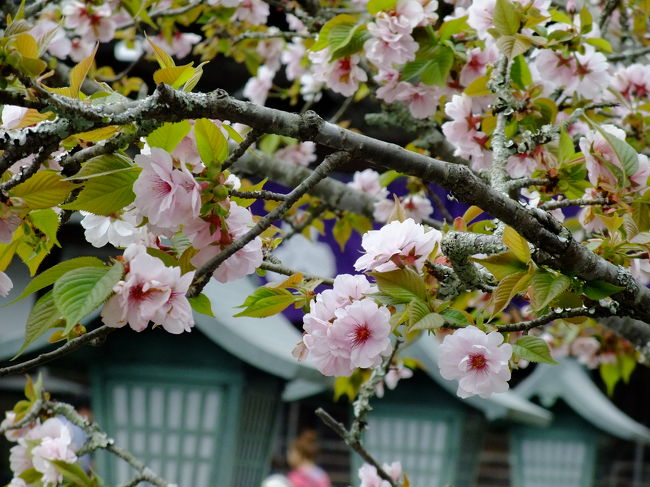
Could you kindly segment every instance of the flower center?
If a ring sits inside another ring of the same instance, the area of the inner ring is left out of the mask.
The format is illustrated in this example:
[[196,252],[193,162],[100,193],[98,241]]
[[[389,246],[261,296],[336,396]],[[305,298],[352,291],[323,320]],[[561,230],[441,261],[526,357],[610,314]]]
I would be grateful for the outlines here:
[[357,326],[354,332],[353,338],[353,342],[352,344],[353,348],[360,346],[367,342],[372,336],[372,332],[366,324]]
[[476,353],[474,354],[470,354],[468,358],[468,368],[474,370],[484,370],[487,366],[487,360],[483,354]]

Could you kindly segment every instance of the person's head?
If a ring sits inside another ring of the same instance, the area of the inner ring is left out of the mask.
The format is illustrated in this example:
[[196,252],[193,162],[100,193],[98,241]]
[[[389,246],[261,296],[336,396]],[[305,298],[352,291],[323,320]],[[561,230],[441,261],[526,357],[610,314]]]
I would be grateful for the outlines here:
[[291,445],[288,451],[287,459],[290,467],[293,468],[308,464],[313,464],[318,454],[317,435],[315,431],[310,429],[311,430],[305,430],[300,433]]

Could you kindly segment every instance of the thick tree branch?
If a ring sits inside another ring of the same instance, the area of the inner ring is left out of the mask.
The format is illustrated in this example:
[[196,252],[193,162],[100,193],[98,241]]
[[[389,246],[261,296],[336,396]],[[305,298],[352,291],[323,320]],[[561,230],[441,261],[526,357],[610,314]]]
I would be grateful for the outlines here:
[[498,325],[497,328],[499,332],[514,332],[530,330],[537,327],[546,325],[558,319],[571,318],[583,316],[593,318],[617,315],[617,312],[608,308],[600,307],[583,307],[555,310],[531,320],[505,325]]

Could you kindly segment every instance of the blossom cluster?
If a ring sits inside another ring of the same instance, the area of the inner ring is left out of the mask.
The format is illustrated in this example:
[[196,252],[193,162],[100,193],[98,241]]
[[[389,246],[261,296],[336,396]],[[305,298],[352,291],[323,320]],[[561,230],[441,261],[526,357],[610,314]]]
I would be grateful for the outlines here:
[[[52,461],[62,461],[68,463],[73,463],[77,461],[76,449],[82,445],[74,445],[72,432],[68,423],[54,416],[42,422],[37,420],[19,429],[8,429],[6,435],[7,440],[16,443],[10,450],[10,467],[14,477],[8,486],[13,487],[27,487],[27,483],[19,476],[31,468],[40,476],[40,482],[46,487],[60,485],[63,480],[62,474],[57,470]],[[7,412],[0,426],[6,428],[14,424],[16,416],[14,412]]]
[[[386,480],[382,479],[379,475],[376,467],[365,462],[358,470],[358,474],[360,481],[360,487],[390,487],[390,483]],[[402,479],[402,467],[400,462],[398,461],[389,464],[382,464],[382,468],[398,485]]]

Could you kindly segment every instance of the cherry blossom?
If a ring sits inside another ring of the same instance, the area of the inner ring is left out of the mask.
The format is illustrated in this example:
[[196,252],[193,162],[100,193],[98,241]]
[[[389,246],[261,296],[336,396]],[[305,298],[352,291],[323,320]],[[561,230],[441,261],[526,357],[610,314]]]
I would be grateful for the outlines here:
[[31,450],[33,466],[35,470],[43,474],[41,480],[45,486],[51,486],[58,485],[63,481],[63,476],[50,461],[56,460],[63,461],[67,463],[73,463],[77,461],[77,457],[72,448],[72,441],[71,434],[67,426],[61,422],[58,418],[49,418],[41,427],[32,431],[34,431],[44,435],[40,444]]
[[600,348],[600,343],[595,337],[578,337],[571,343],[570,348],[572,355],[576,356],[579,362],[592,369],[596,368],[599,364],[597,353]]
[[458,380],[459,384],[457,393],[459,397],[466,398],[476,394],[484,398],[490,397],[493,393],[504,392],[509,388],[508,381],[511,375],[508,363],[512,354],[512,345],[503,342],[503,334],[496,332],[486,333],[471,325],[467,327],[457,330],[451,335],[446,336],[440,347],[439,365],[442,377],[448,380]]
[[[155,44],[172,56],[175,56],[180,59],[187,57],[191,52],[194,45],[198,43],[202,38],[198,35],[193,33],[184,33],[180,31],[175,31],[170,37],[164,36],[162,33],[155,36],[152,40]],[[145,49],[149,52],[153,51],[149,43],[145,44]]]
[[[390,487],[390,483],[380,477],[375,466],[365,463],[358,469],[358,474],[360,481],[360,487]],[[394,481],[398,483],[401,481],[402,473],[402,467],[400,462],[394,462],[391,464],[382,464],[383,469]]]
[[303,66],[303,61],[305,57],[306,51],[303,40],[299,38],[294,38],[291,43],[286,44],[281,54],[281,62],[286,65],[285,70],[287,79],[291,81],[298,78],[304,74],[306,70],[305,66]]
[[[253,222],[251,211],[239,206],[234,202],[230,202],[229,214],[225,222],[227,228],[223,228],[218,217],[209,221],[198,218],[184,225],[183,230],[194,246],[199,252],[191,260],[192,264],[199,268],[217,255],[227,246],[248,232]],[[228,282],[239,279],[255,271],[263,261],[261,238],[257,237],[224,262],[215,270],[213,277],[220,282]]]
[[[261,0],[242,0],[238,3],[238,7],[233,16],[233,20],[238,20],[243,22],[247,22],[253,25],[261,25],[265,23],[269,14],[269,5]],[[222,0],[222,3],[226,6],[231,6],[226,4]]]
[[[283,51],[284,43],[283,39],[263,39],[259,41],[256,48],[256,52],[261,55],[264,60],[264,64],[273,72],[277,72],[281,65],[281,60]],[[267,31],[269,35],[277,34],[280,30],[275,27],[270,27]]]
[[29,109],[12,105],[4,105],[2,111],[2,125],[7,129],[13,129],[19,127],[23,119],[28,112]]
[[306,142],[300,142],[294,145],[288,146],[276,152],[275,157],[280,160],[294,165],[306,167],[310,165],[312,162],[316,161],[317,157],[315,152],[316,144],[307,140]]
[[[36,24],[29,32],[37,41],[44,42],[47,37],[51,35],[47,47],[47,51],[52,55],[60,59],[63,59],[70,54],[71,46],[71,42],[66,35],[64,30],[56,23],[47,19],[43,19]],[[51,36],[52,31],[55,33]]]
[[13,283],[9,276],[4,272],[0,271],[0,297],[6,297],[9,293],[13,287]]
[[71,44],[69,57],[75,62],[80,62],[88,57],[92,54],[93,50],[93,44],[80,37],[76,37],[71,40]]
[[258,68],[257,76],[249,78],[249,79],[244,87],[243,95],[258,105],[264,105],[269,92],[272,86],[273,79],[276,73],[268,67],[263,65]]
[[172,156],[163,149],[153,147],[150,155],[142,154],[135,156],[135,162],[143,169],[133,186],[135,196],[135,206],[140,213],[148,218],[150,223],[158,227],[172,231],[176,231],[181,223],[185,222],[190,218],[198,217],[201,205],[200,188],[196,181],[184,165],[180,169],[174,168]]
[[436,87],[420,83],[414,85],[410,83],[400,83],[400,91],[396,98],[399,101],[406,103],[413,118],[423,119],[432,116],[436,111],[438,104],[439,95]]
[[360,271],[364,270],[368,271],[386,272],[407,266],[413,266],[417,271],[421,271],[425,261],[436,245],[442,239],[442,234],[436,229],[425,230],[424,226],[409,218],[403,222],[394,221],[386,225],[379,230],[373,230],[366,233],[362,239],[362,244],[365,254],[355,262],[355,270]]
[[530,177],[537,167],[538,163],[537,159],[533,155],[526,153],[522,154],[517,154],[508,158],[506,169],[512,178]]
[[[16,429],[7,429],[5,432],[5,436],[8,441],[15,442],[27,435],[27,434],[34,426],[40,425],[40,421],[36,423],[31,423],[23,427]],[[16,422],[16,413],[13,411],[6,411],[5,414],[5,418],[0,424],[0,429],[4,429],[9,427]]]
[[486,150],[486,145],[489,140],[488,135],[481,131],[479,129],[482,118],[473,112],[473,101],[467,94],[461,95],[454,95],[451,99],[445,106],[445,112],[452,120],[442,125],[442,130],[448,141],[455,147],[454,155],[471,159],[473,169],[477,170],[491,167],[491,152]]
[[477,78],[486,74],[486,66],[495,62],[498,57],[498,50],[493,46],[489,46],[484,49],[479,48],[475,48],[468,50],[467,55],[468,60],[461,70],[459,78],[459,82],[464,86],[467,86]]
[[81,221],[81,225],[85,229],[84,234],[87,241],[92,245],[99,248],[104,246],[109,243],[116,247],[126,247],[133,243],[153,243],[154,237],[150,235],[145,226],[139,227],[140,219],[136,212],[134,207],[127,208],[120,215],[108,216],[95,215],[84,211],[80,212],[84,217]]
[[113,289],[115,293],[105,304],[101,313],[103,322],[109,327],[122,327],[128,323],[134,331],[143,331],[150,321],[163,326],[166,331],[175,334],[190,330],[194,323],[190,306],[185,296],[194,275],[194,271],[181,275],[179,267],[167,267],[158,259],[147,254],[144,246],[132,243],[125,252],[124,257],[128,265],[128,271],[123,280],[118,282]]
[[[400,203],[407,218],[412,218],[414,221],[419,222],[428,217],[433,212],[433,208],[429,199],[419,194],[410,194],[400,199]],[[385,199],[375,203],[374,208],[373,217],[379,222],[386,223],[394,211],[396,203],[394,199]]]
[[400,65],[415,59],[415,54],[419,46],[410,35],[412,28],[409,19],[404,16],[390,16],[384,12],[380,12],[373,23],[368,24],[368,30],[372,37],[364,45],[366,56],[369,60],[381,69],[391,69],[394,64]]
[[94,5],[90,5],[76,0],[68,2],[63,5],[62,12],[65,18],[65,27],[73,30],[83,38],[86,43],[92,43],[97,40],[101,42],[108,42],[112,40],[115,34],[116,24],[112,16],[112,12],[111,8],[108,4]]
[[359,87],[359,83],[367,81],[367,73],[358,65],[361,59],[358,55],[348,56],[329,61],[330,53],[328,49],[309,53],[309,59],[313,62],[314,77],[322,82],[323,80],[328,88],[345,96],[350,96],[354,94]]
[[379,173],[371,169],[366,169],[362,171],[356,171],[353,176],[353,180],[347,183],[349,187],[367,194],[370,196],[380,199],[385,199],[388,195],[388,190],[380,184]]
[[384,395],[384,383],[389,390],[394,390],[401,379],[407,379],[413,377],[413,371],[409,368],[405,367],[403,363],[399,362],[397,365],[391,366],[389,370],[386,374],[383,381],[378,384],[375,392],[378,397],[382,398]]
[[603,54],[597,51],[590,45],[586,45],[583,53],[575,52],[576,61],[576,65],[572,81],[568,84],[567,89],[575,92],[587,98],[594,99],[599,99],[602,95],[604,91],[610,83],[611,77],[608,71],[608,64],[607,60]]

